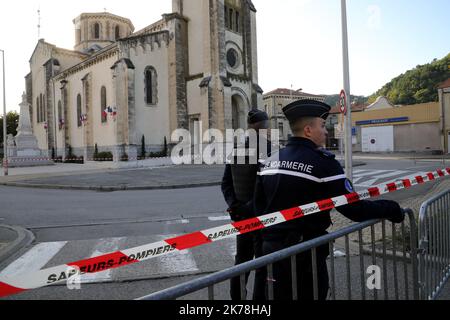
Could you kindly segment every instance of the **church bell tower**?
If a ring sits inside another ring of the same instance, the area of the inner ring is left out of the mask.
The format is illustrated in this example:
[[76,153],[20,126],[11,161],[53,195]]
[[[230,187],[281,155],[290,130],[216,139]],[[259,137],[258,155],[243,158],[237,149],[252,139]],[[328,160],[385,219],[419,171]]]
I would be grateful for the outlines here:
[[75,43],[74,50],[86,53],[92,53],[113,43],[119,39],[124,38],[132,34],[134,30],[132,22],[128,19],[105,12],[101,13],[84,13],[73,20],[75,28]]
[[[188,51],[187,76],[188,104],[190,94],[194,89],[194,85],[188,82],[197,81],[207,99],[202,110],[208,110],[206,118],[203,113],[201,121],[207,122],[207,127],[222,130],[234,128],[246,128],[246,114],[253,108],[262,108],[262,90],[258,84],[258,73],[256,31],[256,10],[251,0],[172,0],[174,13],[186,18],[187,24]],[[201,79],[196,78],[201,75]],[[188,109],[193,109],[189,105]]]

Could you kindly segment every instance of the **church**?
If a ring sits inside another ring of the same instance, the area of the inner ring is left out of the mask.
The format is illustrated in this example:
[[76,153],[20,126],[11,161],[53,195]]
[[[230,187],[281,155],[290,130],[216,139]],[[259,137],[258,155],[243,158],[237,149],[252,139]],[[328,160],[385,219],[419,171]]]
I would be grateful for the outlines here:
[[98,13],[83,13],[74,19],[75,43],[73,50],[63,49],[39,39],[30,59],[30,72],[26,77],[26,100],[29,105],[32,128],[40,149],[44,155],[67,158],[70,153],[88,160],[93,159],[94,149],[112,152],[115,162],[125,155],[132,159],[140,155],[141,141],[144,136],[147,152],[161,152],[166,140],[169,146],[179,143],[171,140],[172,132],[177,129],[186,129],[193,133],[215,128],[220,130],[246,128],[246,115],[249,110],[262,105],[262,90],[258,84],[257,41],[256,32],[256,10],[251,0],[172,0],[172,13],[163,14],[161,19],[136,32],[132,22],[124,17],[106,12]]

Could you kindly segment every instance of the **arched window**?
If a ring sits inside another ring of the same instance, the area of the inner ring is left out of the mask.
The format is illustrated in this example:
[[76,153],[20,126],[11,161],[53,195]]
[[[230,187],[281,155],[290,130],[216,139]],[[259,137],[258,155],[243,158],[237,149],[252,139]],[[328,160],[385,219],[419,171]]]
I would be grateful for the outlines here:
[[229,28],[229,19],[228,12],[228,8],[225,4],[224,9],[225,23],[225,27],[228,28]]
[[46,102],[45,95],[43,95],[42,109],[43,115],[42,120],[43,122],[47,121],[47,117]]
[[116,25],[115,30],[115,37],[116,41],[118,39],[120,39],[120,29],[119,25]]
[[107,122],[107,114],[105,110],[106,110],[107,106],[107,99],[106,90],[105,86],[102,86],[101,91],[101,101],[100,105],[101,121],[103,123]]
[[79,93],[77,96],[77,126],[80,127],[82,126],[82,122],[81,118],[82,114],[81,97],[81,96]]
[[100,37],[100,27],[99,23],[95,23],[94,26],[94,39],[99,39]]
[[59,129],[61,130],[63,122],[62,124],[63,117],[62,110],[62,105],[60,99],[58,102],[58,108],[57,106],[58,112],[58,119]]
[[39,110],[40,114],[40,121],[38,122],[42,122],[44,121],[43,118],[43,97],[41,93],[40,96],[40,112]]
[[36,118],[38,124],[40,121],[40,110],[39,97],[36,97]]
[[146,104],[152,105],[156,105],[157,103],[157,75],[156,70],[152,67],[150,66],[145,69],[144,77],[145,75],[145,100]]

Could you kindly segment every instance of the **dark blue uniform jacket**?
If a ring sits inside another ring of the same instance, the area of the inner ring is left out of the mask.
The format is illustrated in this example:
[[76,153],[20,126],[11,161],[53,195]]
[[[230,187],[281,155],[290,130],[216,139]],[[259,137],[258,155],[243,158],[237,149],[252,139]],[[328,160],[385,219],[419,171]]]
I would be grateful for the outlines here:
[[[354,192],[351,182],[347,180],[342,167],[333,154],[319,148],[309,139],[294,137],[289,139],[288,145],[277,154],[273,155],[261,166],[257,179],[254,202],[255,211],[258,216],[330,198],[347,194]],[[277,225],[262,230],[264,239],[284,238],[288,233],[295,233],[302,236],[304,240],[311,239],[326,234],[326,230],[331,224],[330,211],[325,211]],[[397,202],[384,200],[376,201],[362,201],[349,205],[338,207],[337,210],[352,221],[360,222],[376,218],[390,218],[396,215],[403,214]]]

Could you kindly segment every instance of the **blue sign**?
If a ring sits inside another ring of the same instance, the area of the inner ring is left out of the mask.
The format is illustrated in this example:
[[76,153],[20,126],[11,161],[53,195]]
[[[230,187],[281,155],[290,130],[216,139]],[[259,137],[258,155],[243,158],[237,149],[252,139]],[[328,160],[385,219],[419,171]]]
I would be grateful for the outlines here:
[[360,126],[363,125],[380,124],[393,123],[401,122],[405,122],[409,121],[409,117],[400,117],[396,118],[382,119],[372,120],[358,121],[357,120],[356,125]]
[[352,134],[353,136],[357,136],[357,128],[356,127],[352,127]]

